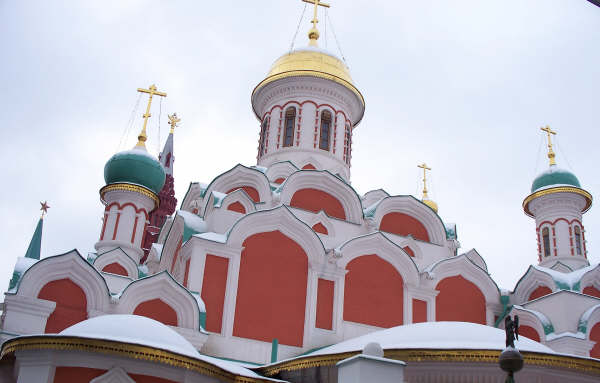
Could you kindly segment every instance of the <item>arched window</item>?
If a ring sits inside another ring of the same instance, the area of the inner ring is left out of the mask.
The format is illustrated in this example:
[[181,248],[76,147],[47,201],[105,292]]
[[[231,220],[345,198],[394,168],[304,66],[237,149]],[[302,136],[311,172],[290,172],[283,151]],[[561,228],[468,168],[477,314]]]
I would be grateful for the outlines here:
[[331,117],[331,113],[328,111],[323,111],[321,114],[321,122],[320,135],[319,148],[325,150],[330,151],[330,142],[331,122],[332,118]]
[[263,120],[261,127],[260,137],[259,142],[259,154],[258,152],[259,157],[263,155],[265,153],[266,143],[266,135],[267,127],[270,119],[271,118],[267,117]]
[[550,239],[548,226],[542,229],[543,247],[543,253],[545,257],[551,256],[550,255]]
[[348,123],[345,127],[344,142],[344,161],[348,164],[346,165],[350,165],[351,151],[351,129],[349,124]]
[[295,123],[296,109],[295,107],[291,107],[286,110],[285,117],[283,145],[285,147],[293,146],[294,126]]
[[581,234],[581,230],[579,226],[575,226],[575,231],[574,229],[575,236],[576,255],[582,255],[582,249]]

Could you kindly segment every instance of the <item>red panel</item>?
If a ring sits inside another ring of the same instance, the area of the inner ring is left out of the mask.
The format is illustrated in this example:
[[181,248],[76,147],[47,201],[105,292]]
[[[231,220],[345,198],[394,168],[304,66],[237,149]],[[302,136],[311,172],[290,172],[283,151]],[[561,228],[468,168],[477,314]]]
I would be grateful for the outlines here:
[[599,290],[593,286],[588,286],[583,289],[583,294],[594,296],[600,298],[600,290]]
[[254,234],[244,241],[240,267],[233,335],[236,336],[270,342],[276,337],[281,344],[301,347],[303,343],[308,265],[308,261],[305,251],[295,242],[278,231]]
[[312,226],[312,229],[316,232],[328,235],[328,231],[326,227],[321,223],[320,222]]
[[520,325],[518,330],[519,332],[519,336],[523,336],[536,341],[540,343],[540,337],[537,331],[532,327],[524,325]]
[[417,323],[426,322],[427,320],[427,302],[422,300],[414,299],[413,300],[413,323]]
[[191,258],[189,258],[186,262],[183,285],[187,288],[188,286],[189,273],[190,269]]
[[245,208],[240,202],[236,201],[228,205],[227,210],[228,210],[244,214],[246,213],[246,209]]
[[415,257],[415,255],[413,251],[409,246],[405,246],[404,248],[403,246],[403,249],[409,256],[414,257]]
[[301,189],[295,192],[290,202],[290,206],[296,207],[315,212],[323,211],[330,216],[341,219],[346,219],[346,215],[343,207],[339,200],[330,194],[313,188],[308,188],[304,189]]
[[530,301],[552,293],[552,290],[546,286],[538,286],[530,295],[528,299]]
[[310,163],[302,167],[303,170],[316,170],[316,167]]
[[420,221],[413,217],[403,213],[393,212],[385,215],[382,219],[379,230],[403,236],[411,235],[416,239],[429,242],[429,236],[425,227]]
[[436,321],[460,321],[486,324],[486,304],[484,296],[476,285],[461,276],[452,276],[444,279],[437,284],[436,290],[440,291],[436,298]]
[[345,277],[344,304],[344,320],[375,326],[387,328],[403,324],[403,278],[392,265],[375,254],[358,257],[349,262],[346,268],[348,272]]
[[104,374],[108,370],[97,369],[82,367],[56,367],[55,372],[53,383],[89,383],[93,379]]
[[228,194],[234,191],[239,189],[243,189],[253,201],[257,203],[260,202],[260,199],[258,191],[253,187],[249,186],[244,186],[242,187],[237,187],[230,190],[226,193]]
[[46,322],[45,333],[57,333],[72,325],[87,319],[87,299],[83,290],[76,284],[69,279],[60,279],[48,283],[39,291],[38,298],[56,302],[55,310],[51,313]]
[[226,288],[229,259],[213,255],[207,254],[205,262],[202,290],[201,296],[205,304],[207,317],[206,320],[206,330],[220,334],[222,327],[222,317]]
[[101,270],[104,272],[121,275],[124,276],[128,276],[128,274],[125,268],[116,262],[107,265]]
[[178,325],[177,314],[175,310],[170,306],[159,298],[141,302],[135,309],[133,313],[135,315],[144,316],[158,321],[166,325],[176,326]]
[[277,179],[273,182],[277,184],[282,184],[285,180],[286,179],[281,177]]
[[317,302],[316,323],[316,327],[329,330],[332,330],[333,314],[334,290],[334,282],[332,281],[318,278]]
[[595,324],[591,330],[590,333],[589,340],[591,341],[595,341],[596,343],[595,345],[590,352],[590,356],[594,358],[600,359],[600,322],[596,324]]
[[176,383],[178,382],[166,379],[165,379],[147,375],[133,374],[127,374],[137,383]]
[[170,269],[171,274],[173,274],[177,259],[179,255],[180,250],[182,245],[183,238],[181,238],[178,244],[172,259],[171,270]]

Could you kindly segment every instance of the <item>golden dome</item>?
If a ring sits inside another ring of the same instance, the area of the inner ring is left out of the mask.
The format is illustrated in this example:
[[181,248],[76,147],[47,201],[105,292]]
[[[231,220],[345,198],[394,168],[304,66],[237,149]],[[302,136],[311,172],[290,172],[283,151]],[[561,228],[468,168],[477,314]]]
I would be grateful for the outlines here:
[[363,96],[360,92],[353,84],[348,67],[341,60],[319,48],[310,46],[305,48],[293,51],[285,54],[275,61],[265,79],[256,86],[252,94],[253,96],[262,88],[270,83],[283,78],[305,76],[309,76],[328,79],[342,85],[351,91],[356,95],[363,107],[365,104]]
[[432,209],[434,212],[438,213],[438,207],[437,202],[436,204],[433,200],[427,199],[423,199],[422,202]]

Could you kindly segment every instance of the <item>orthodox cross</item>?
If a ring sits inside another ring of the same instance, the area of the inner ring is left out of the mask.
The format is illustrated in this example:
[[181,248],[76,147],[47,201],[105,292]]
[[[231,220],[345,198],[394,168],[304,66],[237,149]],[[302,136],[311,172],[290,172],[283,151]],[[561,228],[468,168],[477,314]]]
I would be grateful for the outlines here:
[[553,150],[553,146],[551,140],[551,135],[556,135],[556,132],[552,130],[549,126],[547,126],[539,129],[547,133],[547,137],[548,145],[547,143],[548,149],[548,153],[547,155],[549,159],[549,163],[551,165],[549,166],[556,165],[555,156],[555,154]]
[[47,202],[48,201],[43,201],[45,202],[40,202],[41,207],[40,209],[42,212],[41,218],[43,219],[45,214],[47,214],[47,211],[50,207]]
[[148,118],[151,116],[150,111],[153,96],[155,95],[165,97],[168,95],[166,93],[160,92],[157,89],[156,85],[152,84],[148,89],[138,88],[137,91],[143,93],[149,94],[149,97],[146,111],[143,116],[144,120],[142,131],[138,137],[138,142],[136,147],[141,147],[145,148],[145,142],[147,139],[146,129]]
[[174,132],[174,128],[178,126],[177,124],[181,121],[180,117],[179,119],[176,113],[171,114],[173,115],[168,115],[169,123],[171,126],[170,134],[173,134]]
[[329,9],[330,5],[319,0],[301,0],[306,3],[314,4],[314,11],[313,18],[311,22],[313,26],[308,35],[312,45],[316,45],[316,41],[319,37],[319,33],[317,29],[318,17],[317,18],[318,9],[318,5]]
[[416,167],[423,169],[423,199],[425,199],[429,196],[427,195],[428,191],[426,185],[426,172],[427,170],[431,170],[433,169],[429,167],[424,163]]

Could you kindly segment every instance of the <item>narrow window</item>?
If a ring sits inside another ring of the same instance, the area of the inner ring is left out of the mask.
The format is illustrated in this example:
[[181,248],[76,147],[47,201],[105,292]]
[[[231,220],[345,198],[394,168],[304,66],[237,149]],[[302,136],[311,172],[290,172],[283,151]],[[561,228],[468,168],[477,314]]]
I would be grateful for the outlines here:
[[550,243],[549,230],[546,226],[542,231],[543,244],[543,248],[544,256],[547,257],[550,255]]
[[321,120],[320,137],[319,148],[325,150],[329,151],[330,147],[330,141],[331,119],[331,113],[328,111],[323,111],[321,114]]
[[582,255],[581,233],[581,230],[579,226],[575,226],[575,236],[576,254],[578,255]]
[[344,142],[344,159],[347,164],[350,165],[351,144],[351,132],[350,125],[346,125],[345,129]]
[[296,111],[295,107],[291,107],[286,110],[285,117],[283,145],[285,147],[293,146],[294,127],[295,121]]
[[266,144],[266,131],[268,124],[269,120],[269,116],[263,120],[261,127],[261,128],[259,144],[259,157],[263,155],[265,150]]

